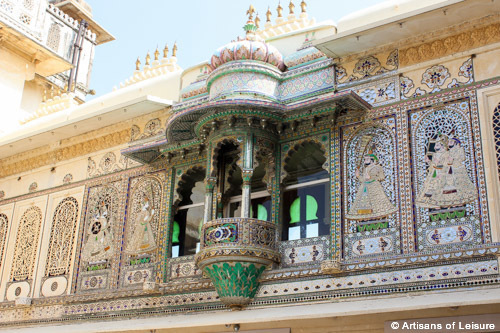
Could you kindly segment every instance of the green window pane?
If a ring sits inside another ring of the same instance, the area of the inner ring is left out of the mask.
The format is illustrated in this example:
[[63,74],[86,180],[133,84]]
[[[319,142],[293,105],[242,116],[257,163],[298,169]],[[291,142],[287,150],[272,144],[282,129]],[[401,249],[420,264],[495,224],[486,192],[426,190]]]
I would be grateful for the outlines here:
[[317,214],[318,208],[318,204],[316,200],[313,196],[309,195],[307,195],[306,200],[306,220],[308,221],[312,220],[316,220],[318,219]]
[[[318,204],[315,198],[310,195],[306,195],[306,221],[314,220],[318,220],[317,214],[318,208]],[[300,198],[296,198],[293,202],[290,207],[290,224],[300,222]]]
[[268,215],[267,209],[266,209],[264,205],[260,204],[258,204],[257,211],[257,219],[260,220],[267,221]]
[[173,225],[172,242],[173,243],[179,243],[180,227],[178,222],[174,221]]
[[293,202],[290,207],[290,215],[291,221],[290,219],[290,224],[300,222],[300,198],[296,198]]

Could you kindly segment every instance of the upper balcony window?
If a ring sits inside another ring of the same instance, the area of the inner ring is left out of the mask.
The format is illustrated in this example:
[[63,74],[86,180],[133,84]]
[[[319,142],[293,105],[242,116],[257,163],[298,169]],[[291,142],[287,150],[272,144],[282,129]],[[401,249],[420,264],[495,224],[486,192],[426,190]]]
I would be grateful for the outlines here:
[[329,234],[330,226],[330,179],[329,174],[323,167],[326,161],[325,153],[318,144],[311,142],[306,142],[296,146],[285,161],[285,169],[287,176],[283,181],[282,206],[283,234],[282,240],[293,240],[303,238],[315,237]]
[[205,184],[204,186],[205,170],[201,168],[195,168],[190,170],[184,175],[179,183],[178,192],[181,199],[177,206],[177,210],[174,218],[172,232],[172,258],[188,255],[193,255],[199,251],[200,247],[200,230],[203,222],[204,210]]

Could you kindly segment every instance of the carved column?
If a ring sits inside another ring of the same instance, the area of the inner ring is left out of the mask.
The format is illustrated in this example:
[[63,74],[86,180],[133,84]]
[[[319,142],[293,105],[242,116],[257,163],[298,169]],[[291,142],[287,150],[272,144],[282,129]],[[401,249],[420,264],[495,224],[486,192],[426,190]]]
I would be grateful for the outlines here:
[[246,137],[246,141],[244,146],[243,157],[243,163],[242,176],[243,180],[242,191],[242,201],[241,218],[250,218],[251,192],[251,180],[253,173],[253,153],[254,147],[252,134],[248,134]]
[[205,180],[205,187],[206,191],[205,196],[204,215],[204,219],[203,223],[205,224],[210,221],[212,220],[212,211],[213,193],[216,182],[216,178],[212,177],[207,177]]

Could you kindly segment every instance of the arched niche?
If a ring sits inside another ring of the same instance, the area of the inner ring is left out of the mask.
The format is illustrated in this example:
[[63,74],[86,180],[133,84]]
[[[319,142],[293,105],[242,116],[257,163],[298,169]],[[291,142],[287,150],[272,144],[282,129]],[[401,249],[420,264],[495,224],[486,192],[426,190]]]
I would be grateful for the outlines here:
[[398,193],[398,173],[396,159],[397,149],[393,130],[385,124],[373,122],[369,124],[359,126],[352,134],[346,137],[343,156],[343,182],[344,186],[343,205],[344,216],[347,220],[344,232],[352,233],[379,228],[393,227],[398,224],[396,215],[399,206]]
[[282,219],[283,223],[282,234],[283,240],[295,240],[295,239],[316,237],[329,234],[330,228],[330,182],[328,156],[326,152],[326,145],[311,139],[304,139],[291,145],[283,158],[281,182],[281,203]]
[[176,184],[175,191],[176,195],[172,206],[175,212],[171,226],[171,232],[172,246],[171,251],[172,257],[176,257],[189,255],[193,255],[199,251],[200,237],[200,232],[204,216],[205,183],[206,173],[206,169],[201,166],[193,166],[182,173]]

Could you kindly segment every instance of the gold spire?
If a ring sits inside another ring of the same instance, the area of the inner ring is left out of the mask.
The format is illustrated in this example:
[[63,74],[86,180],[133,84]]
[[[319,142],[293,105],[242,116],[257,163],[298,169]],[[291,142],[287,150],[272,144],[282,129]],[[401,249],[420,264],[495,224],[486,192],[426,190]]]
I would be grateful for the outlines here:
[[251,21],[253,20],[253,15],[255,11],[255,9],[253,5],[250,5],[249,9],[247,10],[246,14],[250,16],[249,17],[248,20]]
[[266,22],[270,23],[271,22],[271,18],[272,14],[269,7],[268,6],[268,11],[266,13]]
[[258,15],[258,13],[256,13],[255,22],[255,26],[256,24],[257,30],[260,26],[260,19]]
[[281,6],[279,1],[279,3],[277,9],[278,18],[281,18],[282,16],[282,12],[283,8]]
[[149,51],[148,52],[146,56],[146,60],[145,65],[149,66],[150,64],[150,59],[151,59]]
[[301,7],[301,12],[304,13],[306,13],[306,9],[307,5],[305,1],[303,0],[302,1],[300,5]]
[[159,54],[158,47],[157,47],[154,53],[154,60],[157,61],[159,60]]
[[135,63],[136,65],[136,70],[140,70],[140,67],[141,63],[139,57],[138,57]]
[[294,14],[294,10],[295,6],[292,1],[293,0],[290,0],[289,7],[288,5],[289,9],[289,14],[292,15]]
[[168,44],[165,44],[165,46],[163,50],[163,58],[167,58],[168,56],[168,50],[169,52]]
[[177,49],[177,45],[175,41],[173,48],[172,53],[173,58],[174,57],[176,57]]

